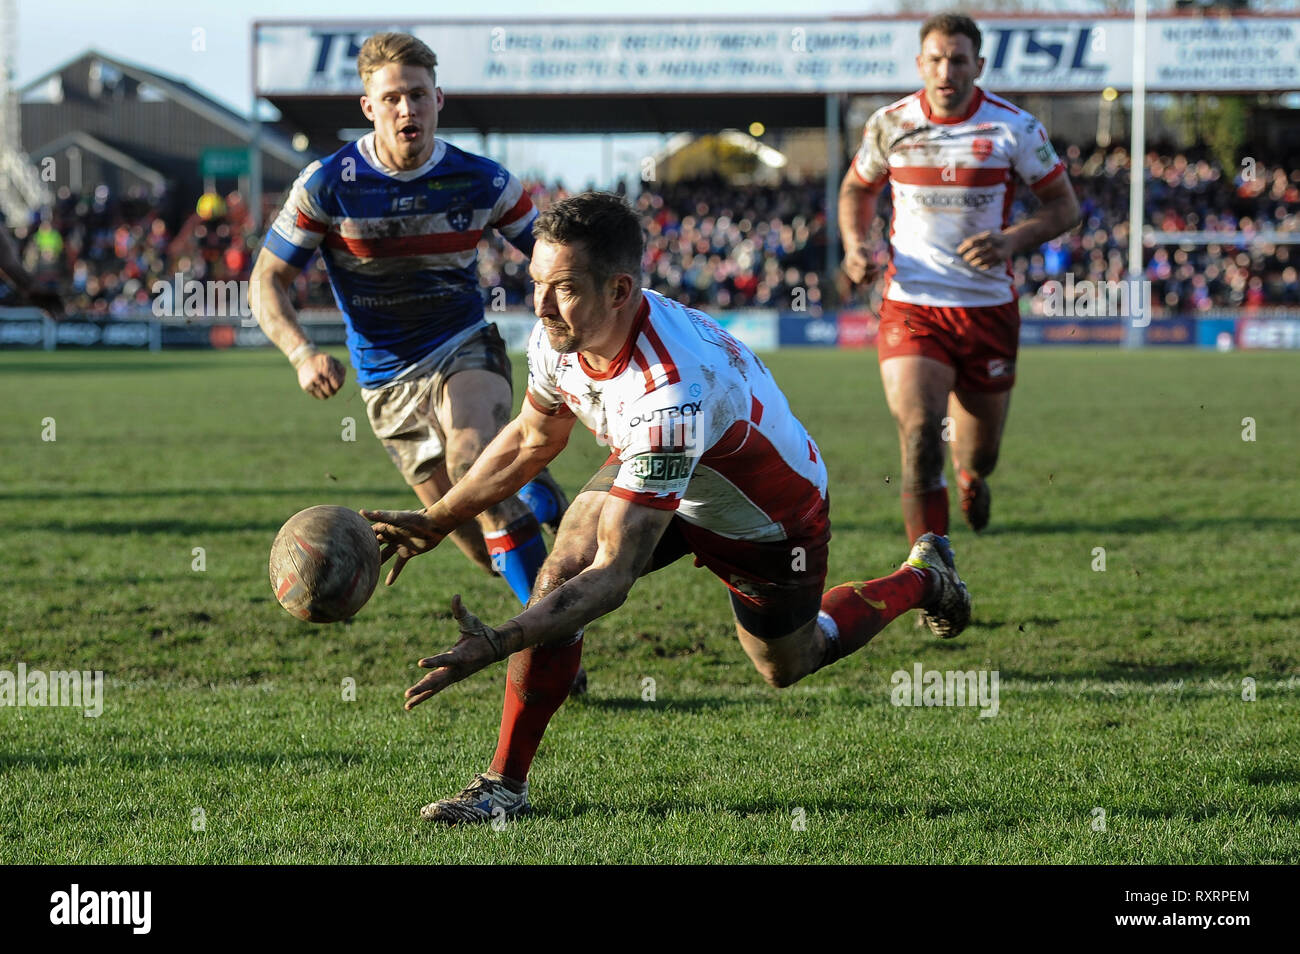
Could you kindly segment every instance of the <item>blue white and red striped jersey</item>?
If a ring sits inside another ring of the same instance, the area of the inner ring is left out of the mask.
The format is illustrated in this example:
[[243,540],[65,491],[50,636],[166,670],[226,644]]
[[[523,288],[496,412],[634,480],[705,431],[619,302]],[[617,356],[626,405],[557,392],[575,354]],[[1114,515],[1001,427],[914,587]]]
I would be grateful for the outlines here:
[[807,534],[818,521],[828,489],[825,461],[765,365],[745,346],[705,315],[643,288],[643,300],[623,348],[604,372],[594,371],[580,353],[560,353],[551,348],[541,321],[530,336],[527,401],[544,415],[575,415],[621,463],[610,494],[651,508],[675,510],[684,520],[727,538],[750,541],[778,541]]
[[295,267],[304,268],[319,247],[348,332],[348,347],[361,387],[375,388],[393,380],[456,334],[483,321],[484,308],[476,268],[476,246],[484,230],[492,226],[527,256],[533,251],[532,224],[538,212],[518,179],[494,161],[463,151],[439,139],[429,160],[415,171],[388,170],[376,157],[371,133],[303,169],[268,234],[264,248]]

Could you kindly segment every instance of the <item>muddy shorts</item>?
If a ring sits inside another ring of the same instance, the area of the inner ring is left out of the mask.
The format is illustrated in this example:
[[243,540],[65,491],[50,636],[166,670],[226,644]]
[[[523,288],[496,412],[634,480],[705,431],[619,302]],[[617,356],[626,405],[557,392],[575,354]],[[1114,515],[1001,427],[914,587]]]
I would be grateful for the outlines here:
[[457,372],[469,370],[490,370],[511,381],[511,367],[502,337],[494,325],[489,324],[462,339],[453,339],[421,362],[422,368],[414,375],[376,389],[361,389],[371,427],[408,484],[414,486],[429,479],[445,456],[445,437],[437,419],[437,408],[441,406],[447,380]]
[[886,299],[881,306],[878,339],[878,355],[881,362],[897,356],[919,355],[943,362],[956,370],[955,386],[959,391],[998,392],[1011,389],[1015,381],[1020,322],[1018,306],[1014,301],[1003,305],[976,307],[938,307],[909,304]]
[[[800,536],[778,541],[741,541],[717,534],[675,515],[657,545],[646,572],[652,572],[692,554],[695,566],[708,568],[727,586],[736,619],[747,631],[764,640],[785,637],[818,615],[827,572],[828,545],[830,540],[829,501],[823,498],[814,518],[800,530]],[[580,491],[610,492],[621,465],[612,457]]]

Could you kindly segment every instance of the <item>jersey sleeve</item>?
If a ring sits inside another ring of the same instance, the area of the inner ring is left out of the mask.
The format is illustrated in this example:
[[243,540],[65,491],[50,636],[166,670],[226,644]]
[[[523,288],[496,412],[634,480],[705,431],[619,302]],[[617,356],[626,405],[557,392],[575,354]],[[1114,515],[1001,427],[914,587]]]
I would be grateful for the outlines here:
[[627,446],[619,451],[620,467],[610,492],[615,496],[657,509],[676,510],[685,494],[700,458],[708,445],[704,422],[707,418],[707,403],[706,392],[701,383],[684,380],[676,384],[656,389],[641,397],[625,411],[631,424],[631,436]]
[[561,415],[572,416],[572,412],[565,403],[557,383],[557,367],[559,355],[548,345],[542,323],[537,321],[529,338],[527,357],[529,372],[525,398],[536,410],[548,416]]
[[887,153],[882,134],[883,128],[883,110],[877,110],[869,119],[864,129],[862,141],[852,163],[852,168],[860,180],[869,187],[876,188],[882,186],[888,177],[889,169]]
[[530,258],[534,244],[532,228],[538,212],[521,181],[508,171],[501,169],[498,178],[504,175],[505,181],[490,214],[489,224],[521,252]]
[[311,186],[311,181],[322,166],[318,160],[305,168],[296,179],[283,206],[277,215],[267,235],[265,247],[279,258],[300,269],[304,267],[323,240],[330,223],[330,217],[323,209]]
[[1015,145],[1012,158],[1013,168],[1031,188],[1038,189],[1055,180],[1064,173],[1065,168],[1054,149],[1042,124],[1033,116],[1026,114],[1018,119],[1015,128]]

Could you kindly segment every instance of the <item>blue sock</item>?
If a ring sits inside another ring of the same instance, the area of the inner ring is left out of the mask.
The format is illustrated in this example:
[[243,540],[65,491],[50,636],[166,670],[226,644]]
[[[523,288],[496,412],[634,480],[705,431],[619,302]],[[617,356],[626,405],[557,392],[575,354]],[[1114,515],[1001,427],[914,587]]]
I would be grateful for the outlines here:
[[494,567],[506,581],[522,604],[527,605],[538,572],[546,558],[547,554],[538,523],[532,516],[525,516],[513,522],[505,530],[485,532],[484,536]]
[[549,523],[559,516],[560,503],[549,486],[537,480],[532,480],[517,492],[517,496],[529,507],[539,524]]

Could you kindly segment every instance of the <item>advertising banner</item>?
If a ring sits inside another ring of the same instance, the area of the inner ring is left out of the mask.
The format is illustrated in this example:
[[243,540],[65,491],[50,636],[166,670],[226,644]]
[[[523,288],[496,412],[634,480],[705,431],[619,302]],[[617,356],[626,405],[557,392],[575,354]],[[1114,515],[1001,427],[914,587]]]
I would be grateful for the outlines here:
[[711,315],[722,328],[755,352],[771,351],[777,349],[779,343],[777,311],[768,309],[737,309],[729,311],[715,313]]
[[782,314],[778,320],[778,342],[781,347],[835,347],[839,340],[839,331],[833,313],[820,319],[790,314]]
[[[376,22],[369,25],[291,22],[255,23],[255,86],[259,96],[361,95],[355,57],[366,37],[382,30],[408,31],[425,41],[439,56],[438,77],[448,90],[460,95],[861,93],[910,91],[920,86],[915,65],[920,19],[810,19],[523,21]],[[1300,19],[1244,16],[1220,18],[1153,17],[1148,21],[1147,84],[1149,90],[1288,90],[1300,87]],[[979,18],[986,68],[981,82],[996,93],[1097,91],[1109,86],[1131,90],[1134,27],[1130,18],[1080,16],[1072,18]]]
[[1021,346],[1044,345],[1117,345],[1123,342],[1126,330],[1124,321],[1112,319],[1092,319],[1080,321],[1072,321],[1057,319],[1023,318],[1021,322],[1020,341]]
[[1240,318],[1237,322],[1237,346],[1244,349],[1300,349],[1300,319],[1292,318]]
[[838,346],[843,349],[861,349],[875,347],[879,326],[879,319],[871,311],[840,311],[837,318],[838,334]]

